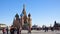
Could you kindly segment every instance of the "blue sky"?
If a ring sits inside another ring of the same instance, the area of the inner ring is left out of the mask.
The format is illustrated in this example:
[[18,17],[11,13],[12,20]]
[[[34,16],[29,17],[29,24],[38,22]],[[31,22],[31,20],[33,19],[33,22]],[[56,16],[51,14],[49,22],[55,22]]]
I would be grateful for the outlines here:
[[41,26],[44,25],[49,26],[50,24],[53,25],[55,20],[59,23],[60,23],[60,0],[0,0],[0,23],[3,23],[9,26],[10,25],[13,23],[13,19],[14,19],[16,13],[18,13],[20,15],[22,11],[23,7],[23,4],[27,5],[26,6],[26,10],[27,14],[30,13],[31,13],[32,22],[32,26],[34,24]]

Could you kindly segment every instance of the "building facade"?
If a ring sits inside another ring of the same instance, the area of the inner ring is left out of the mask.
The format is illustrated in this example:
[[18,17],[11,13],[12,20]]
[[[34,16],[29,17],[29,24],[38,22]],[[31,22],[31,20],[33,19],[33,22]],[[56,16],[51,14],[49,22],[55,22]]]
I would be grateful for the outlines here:
[[0,30],[2,30],[2,29],[7,27],[7,25],[5,24],[0,24]]
[[55,30],[60,30],[60,23],[57,23],[55,20],[54,25],[55,26],[53,26]]

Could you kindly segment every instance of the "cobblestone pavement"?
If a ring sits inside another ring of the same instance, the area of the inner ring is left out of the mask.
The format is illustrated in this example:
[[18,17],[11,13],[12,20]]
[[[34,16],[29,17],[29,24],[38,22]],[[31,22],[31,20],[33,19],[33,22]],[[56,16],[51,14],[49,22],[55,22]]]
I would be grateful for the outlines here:
[[[36,31],[38,30],[34,30],[30,33],[33,34],[60,34],[60,31],[50,31],[50,30],[47,32],[42,31],[44,30]],[[28,31],[24,30],[23,29],[21,33],[24,34],[28,34]],[[1,34],[3,34],[1,30],[0,33]],[[16,34],[16,32],[14,33]],[[10,33],[9,32],[9,34],[10,34]]]

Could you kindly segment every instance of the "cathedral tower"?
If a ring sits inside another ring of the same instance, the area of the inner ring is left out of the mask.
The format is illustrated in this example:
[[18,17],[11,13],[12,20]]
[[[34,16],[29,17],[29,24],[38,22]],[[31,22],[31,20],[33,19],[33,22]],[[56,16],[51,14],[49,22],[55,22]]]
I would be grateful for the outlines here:
[[23,4],[23,11],[22,12],[23,16],[24,24],[27,23],[27,17],[26,13],[25,4]]
[[19,24],[20,26],[19,21],[19,16],[20,15],[16,14],[13,22],[13,26],[17,28],[19,28]]
[[26,16],[26,13],[25,4],[23,4],[23,9],[22,13]]
[[30,33],[31,33],[31,14],[29,12],[28,16],[28,20],[29,26],[28,28]]

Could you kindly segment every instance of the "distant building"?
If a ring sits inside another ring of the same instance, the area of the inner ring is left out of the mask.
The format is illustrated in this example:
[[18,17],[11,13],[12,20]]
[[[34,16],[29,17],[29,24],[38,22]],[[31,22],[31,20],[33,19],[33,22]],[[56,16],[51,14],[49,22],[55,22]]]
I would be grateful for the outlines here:
[[18,13],[16,14],[14,20],[13,21],[13,25],[12,26],[16,28],[28,29],[28,25],[30,29],[31,27],[31,23],[32,25],[31,20],[31,14],[29,12],[28,16],[27,16],[25,8],[25,5],[23,5],[23,9],[21,14],[20,15],[19,17]]
[[6,28],[7,27],[6,24],[0,24],[0,29]]
[[55,20],[54,25],[53,27],[55,28],[53,29],[60,30],[60,23],[57,23]]

